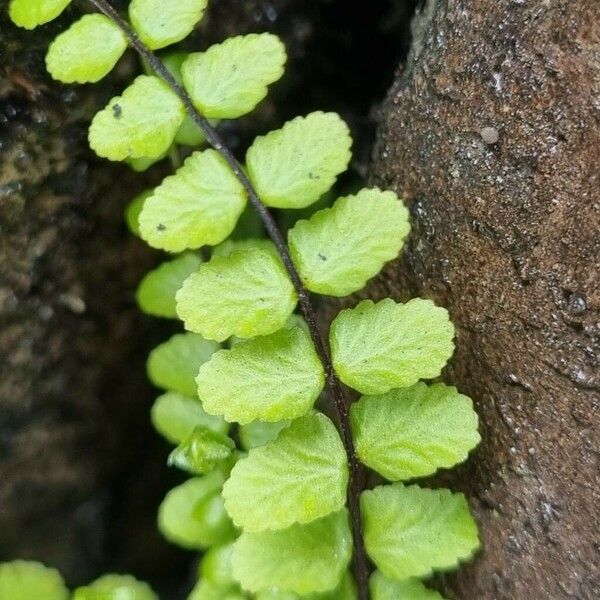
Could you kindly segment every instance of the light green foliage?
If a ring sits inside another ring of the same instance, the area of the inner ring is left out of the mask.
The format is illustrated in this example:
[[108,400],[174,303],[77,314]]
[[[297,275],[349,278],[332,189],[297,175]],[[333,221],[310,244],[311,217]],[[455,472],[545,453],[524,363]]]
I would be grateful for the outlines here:
[[206,426],[199,425],[195,427],[191,434],[169,455],[168,464],[197,475],[208,473],[214,469],[218,463],[227,459],[236,445],[229,437]]
[[325,376],[321,362],[307,333],[298,326],[291,329],[283,329],[271,335],[258,337],[236,344],[232,349],[216,352],[209,361],[202,365],[197,378],[198,394],[208,414],[223,415],[227,421],[246,424],[259,419],[263,421],[272,422],[296,418],[308,412],[323,389]]
[[219,244],[231,234],[246,204],[245,191],[224,159],[214,150],[205,150],[191,155],[174,175],[168,177],[154,190],[154,194],[146,200],[139,218],[140,229],[142,237],[150,246],[173,252],[179,252],[186,249],[196,249],[206,244],[211,245]]
[[181,69],[185,87],[199,112],[206,117],[232,119],[239,117],[251,111],[267,95],[267,86],[276,81],[283,75],[286,58],[285,48],[277,36],[267,33],[233,37],[220,44],[214,45],[204,52],[191,54],[183,64]]
[[35,599],[52,600],[68,600],[69,592],[59,572],[38,562],[22,560],[16,560],[11,562],[0,563],[0,600],[31,600]]
[[51,21],[60,15],[66,7],[70,4],[71,0],[11,0],[9,7],[9,14],[12,21],[17,25],[26,29],[33,29],[38,26]]
[[166,151],[159,156],[152,158],[148,158],[144,157],[140,158],[130,158],[125,160],[125,162],[133,171],[137,173],[141,173],[146,171],[155,164],[163,160],[167,155]]
[[415,579],[411,579],[404,581],[393,580],[386,577],[380,572],[376,570],[370,578],[369,584],[372,600],[444,600],[440,594],[436,591],[428,588],[422,583]]
[[131,576],[127,575],[108,574],[101,577],[88,585],[78,588],[74,593],[73,600],[159,600],[158,597],[147,583],[138,580]]
[[162,263],[159,267],[149,272],[143,279],[138,287],[136,295],[138,306],[146,313],[157,317],[176,318],[176,306],[175,295],[179,288],[183,285],[183,281],[192,273],[196,271],[202,261],[197,254],[187,252],[170,261]]
[[246,156],[248,173],[262,201],[268,206],[282,208],[303,208],[313,203],[333,185],[338,175],[347,169],[350,158],[351,137],[348,128],[338,115],[334,113],[313,112],[305,117],[298,117],[286,123],[282,129],[270,132],[265,136],[256,138]]
[[350,561],[352,552],[352,542],[346,509],[305,525],[294,525],[285,530],[254,533],[243,533],[235,543],[232,558],[233,574],[244,589],[254,592],[275,588],[300,594],[330,591],[338,585]]
[[177,313],[184,322],[186,329],[200,333],[206,338],[222,342],[232,335],[244,338],[270,334],[283,327],[295,308],[297,298],[292,284],[282,264],[270,252],[257,249],[248,249],[234,252],[226,257],[214,257],[207,263],[201,265],[197,273],[190,275],[177,294]]
[[153,425],[157,431],[173,444],[179,444],[185,441],[192,433],[195,428],[201,426],[207,427],[216,432],[224,434],[228,431],[229,426],[222,418],[209,415],[204,411],[198,399],[186,397],[176,392],[170,392],[159,396],[152,407],[151,416]]
[[436,306],[431,300],[413,299],[405,304],[397,303],[388,298],[376,303],[365,299],[354,308],[341,311],[332,323],[330,334],[330,343],[335,372],[345,384],[364,394],[382,394],[394,388],[408,387],[421,379],[437,377],[452,354],[454,329],[446,310]]
[[247,458],[241,460],[235,465],[223,490],[226,508],[236,525],[249,532],[284,529],[295,523],[307,523],[336,511],[344,506],[348,479],[347,460],[343,445],[333,423],[323,413],[316,413],[296,420],[287,428],[281,431],[276,440],[250,451]]
[[218,256],[225,257],[230,255],[235,251],[251,248],[259,249],[270,252],[277,260],[281,260],[278,254],[275,246],[271,240],[264,238],[249,238],[247,239],[239,239],[241,240],[228,239],[213,249],[212,256]]
[[356,600],[357,596],[355,586],[350,575],[346,574],[338,586],[333,590],[321,593],[317,593],[300,596],[294,593],[276,590],[270,590],[258,593],[255,600]]
[[233,579],[231,561],[231,557],[233,549],[232,543],[219,546],[216,546],[208,550],[203,557],[200,568],[200,580],[188,598],[188,600],[245,600],[248,598],[241,590],[238,583]]
[[455,387],[438,384],[427,386],[422,382],[408,388],[392,390],[382,396],[365,396],[351,407],[352,426],[357,453],[362,462],[388,479],[396,481],[431,475],[439,468],[449,468],[465,460],[469,451],[479,443],[480,437],[477,430],[478,420],[470,398],[457,392]]
[[169,492],[159,507],[158,522],[159,529],[166,539],[182,547],[190,549],[201,549],[229,541],[235,537],[235,532],[223,505],[223,501],[220,493],[223,481],[223,475],[216,470],[212,474],[190,479]]
[[203,339],[200,335],[189,333],[173,335],[169,340],[161,344],[150,353],[147,363],[147,370],[149,378],[157,387],[167,390],[179,392],[184,395],[192,397],[196,395],[195,377],[201,364],[209,360],[211,356],[219,347],[215,342]]
[[100,156],[115,161],[120,161],[130,158],[155,158],[164,154],[170,147],[185,115],[183,104],[164,82],[153,76],[141,75],[119,96],[112,99],[107,106],[94,117],[89,132],[89,142],[92,149]]
[[289,426],[290,422],[286,420],[273,423],[269,423],[260,421],[255,421],[239,427],[239,437],[243,448],[247,450],[265,445],[268,442],[276,439],[281,430]]
[[291,256],[306,287],[313,292],[335,296],[344,296],[362,289],[367,281],[379,272],[385,263],[397,256],[409,231],[408,211],[393,192],[383,192],[378,189],[365,189],[354,195],[338,199],[333,206],[316,213],[308,220],[298,221],[288,234]]
[[[204,134],[188,113],[185,118],[176,135],[175,140],[177,144],[192,146],[199,146],[205,142],[205,138]],[[163,63],[179,84],[183,86],[183,80],[181,74],[181,67],[183,63],[189,55],[183,52],[172,52],[162,57]],[[215,126],[219,122],[216,120],[211,120],[211,125]]]
[[147,190],[137,195],[133,200],[132,199],[126,207],[124,215],[127,226],[131,233],[140,238],[139,224],[138,220],[146,199],[153,194],[153,190]]
[[46,58],[47,69],[53,78],[64,83],[91,83],[99,81],[111,71],[127,48],[127,40],[122,30],[106,16],[99,14],[91,14],[84,16],[72,25],[68,30],[57,36],[50,46]]
[[479,545],[476,525],[471,515],[464,495],[444,489],[432,490],[413,485],[408,487],[398,483],[393,485],[381,486],[361,494],[365,544],[368,554],[383,574],[394,579],[401,580],[429,575],[432,571],[456,567],[460,561],[470,558]]
[[149,48],[154,50],[166,47],[182,40],[190,34],[196,25],[202,18],[208,0],[132,0],[129,6],[129,16],[132,24],[141,39]]

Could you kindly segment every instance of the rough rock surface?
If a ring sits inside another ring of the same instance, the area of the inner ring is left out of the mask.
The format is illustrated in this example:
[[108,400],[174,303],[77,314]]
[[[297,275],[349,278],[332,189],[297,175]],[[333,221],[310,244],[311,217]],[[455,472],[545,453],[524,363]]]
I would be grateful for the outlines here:
[[600,597],[598,530],[600,504],[597,425],[600,381],[600,3],[587,0],[453,0],[428,0],[415,22],[413,48],[383,107],[372,182],[395,189],[407,199],[413,213],[413,233],[402,260],[390,265],[369,291],[374,296],[427,296],[448,307],[457,326],[457,351],[446,376],[476,400],[484,443],[465,466],[449,476],[450,483],[468,493],[481,527],[484,550],[476,561],[446,581],[448,596],[466,600],[591,599]]

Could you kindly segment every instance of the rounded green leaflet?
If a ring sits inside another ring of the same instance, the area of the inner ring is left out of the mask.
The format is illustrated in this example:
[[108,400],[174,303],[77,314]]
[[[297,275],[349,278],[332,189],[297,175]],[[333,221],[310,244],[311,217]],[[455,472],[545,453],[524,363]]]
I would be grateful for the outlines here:
[[129,18],[140,39],[152,50],[160,49],[180,41],[190,34],[198,22],[202,19],[208,0],[179,0],[175,1],[155,0],[132,0],[129,6]]
[[170,491],[160,505],[158,516],[158,525],[159,529],[166,539],[184,548],[193,549],[202,549],[232,540],[235,536],[233,526],[224,508],[221,493],[223,478],[222,474],[216,471],[209,475],[193,478],[178,486]]
[[261,592],[256,595],[256,600],[357,600],[356,588],[351,576],[347,573],[343,578],[339,585],[333,590],[321,593],[315,593],[301,596],[295,593],[276,590],[270,590]]
[[31,600],[35,599],[52,600],[68,600],[69,592],[60,573],[55,569],[47,567],[39,562],[23,560],[17,560],[10,562],[0,563],[0,600]]
[[177,312],[187,329],[201,334],[208,339],[223,341],[233,335],[244,338],[270,334],[282,328],[295,308],[297,297],[293,286],[281,262],[268,251],[251,248],[237,251],[225,257],[214,257],[207,263],[202,264],[197,272],[188,277],[177,294]]
[[90,146],[99,156],[115,161],[122,161],[129,158],[157,158],[164,154],[171,146],[177,132],[185,117],[185,111],[182,103],[166,83],[154,76],[140,75],[120,96],[113,98],[103,110],[96,114],[91,124],[88,137]]
[[220,346],[214,342],[205,339],[201,336],[193,333],[185,333],[183,334],[176,334],[167,341],[156,347],[150,354],[147,361],[147,371],[149,379],[158,387],[166,390],[175,391],[190,397],[196,396],[196,387],[195,378],[201,364],[209,360],[211,356]]
[[73,600],[159,600],[158,596],[147,583],[138,580],[131,575],[106,574],[88,585],[76,589],[73,595]]
[[277,36],[269,33],[252,34],[232,37],[219,44],[213,45],[204,52],[190,54],[181,68],[184,85],[199,112],[208,118],[231,119],[237,118],[251,111],[267,94],[267,87],[283,75],[286,58],[285,48]]
[[124,215],[126,224],[130,232],[135,236],[140,237],[139,224],[138,220],[144,204],[145,200],[153,194],[153,190],[147,190],[142,192],[130,201],[125,210]]
[[376,571],[370,576],[369,584],[372,600],[444,600],[442,596],[436,591],[428,588],[421,582],[415,579],[410,579],[403,581],[399,581],[387,578],[380,571]]
[[233,348],[216,352],[209,361],[201,366],[197,378],[198,394],[208,414],[223,415],[228,422],[237,422],[243,425],[258,420],[273,422],[300,417],[310,410],[323,389],[325,378],[323,367],[308,334],[300,326],[289,329],[284,328],[268,336],[262,336],[238,343]]
[[394,388],[408,387],[419,380],[437,377],[453,352],[454,329],[446,310],[435,305],[432,301],[418,298],[403,304],[387,298],[376,303],[365,299],[354,308],[341,311],[332,323],[329,338],[333,362],[336,373],[345,384],[364,394],[383,394]]
[[288,237],[291,256],[306,287],[313,292],[334,296],[344,296],[362,289],[368,280],[379,272],[385,263],[397,256],[410,229],[407,210],[394,193],[375,188],[362,190],[356,195],[339,198],[332,207],[317,212],[308,220],[299,220],[288,233]]
[[392,390],[380,396],[365,396],[351,406],[351,420],[356,450],[361,462],[392,481],[405,480],[430,475],[440,468],[449,468],[466,460],[469,451],[479,443],[478,418],[470,398],[457,392],[456,388],[439,383],[428,386],[421,382],[408,388]]
[[229,238],[219,245],[214,248],[212,252],[212,256],[220,256],[225,257],[231,255],[234,251],[243,250],[250,248],[255,248],[264,250],[272,253],[274,257],[280,260],[277,250],[274,244],[271,240],[264,238],[250,238],[237,240]]
[[268,442],[276,439],[282,429],[286,428],[290,425],[290,421],[286,420],[273,423],[258,421],[254,421],[245,425],[241,425],[238,430],[239,439],[242,446],[245,450],[248,450],[262,446]]
[[225,461],[231,454],[235,446],[234,442],[226,435],[206,426],[200,425],[195,427],[188,437],[175,448],[170,454],[166,463],[170,466],[175,466],[192,474],[198,475],[211,472],[221,461]]
[[282,430],[276,439],[261,447],[250,450],[247,458],[241,459],[233,468],[223,490],[226,509],[236,525],[248,532],[283,529],[295,523],[308,523],[338,510],[345,505],[348,471],[346,454],[338,433],[332,422],[322,412],[296,419],[288,428]]
[[70,28],[61,34],[51,43],[46,58],[47,70],[53,78],[64,83],[94,83],[100,80],[110,72],[124,53],[127,47],[127,39],[121,29],[106,16],[99,14],[89,14],[72,24]]
[[186,252],[172,260],[163,263],[158,267],[145,275],[137,289],[136,298],[138,305],[145,313],[158,317],[177,318],[175,295],[179,288],[183,285],[183,281],[192,273],[196,271],[202,261],[198,255],[190,252]]
[[38,26],[49,22],[58,17],[70,3],[72,0],[11,0],[9,7],[9,15],[12,21],[17,25],[26,29],[33,29]]
[[154,190],[154,194],[145,201],[143,209],[139,217],[141,236],[152,247],[174,252],[199,248],[204,245],[216,245],[225,240],[232,232],[246,204],[246,192],[223,157],[213,149],[193,153],[175,173],[167,178]]
[[185,441],[197,426],[204,426],[216,432],[226,434],[230,425],[220,417],[208,415],[203,409],[200,402],[197,398],[189,398],[175,392],[170,392],[160,396],[154,403],[151,412],[152,423],[156,430],[171,443],[179,444]]
[[287,123],[282,128],[255,139],[246,156],[248,174],[262,201],[268,206],[279,208],[303,208],[317,201],[335,183],[337,176],[346,170],[351,156],[350,149],[352,142],[347,126],[336,113],[313,112],[305,117],[298,117]]
[[477,528],[464,495],[459,493],[454,494],[446,489],[427,489],[414,485],[408,487],[398,483],[379,487],[362,493],[361,500],[365,546],[370,557],[382,573],[388,577],[399,580],[427,576],[435,570],[445,570],[454,568],[462,561],[469,559],[479,547]]
[[236,540],[232,557],[233,574],[235,579],[240,581],[242,588],[251,592],[260,592],[274,588],[303,595],[332,590],[339,584],[351,558],[352,552],[352,538],[348,522],[347,512],[345,509],[304,525],[297,524],[283,530],[254,533],[245,532]]

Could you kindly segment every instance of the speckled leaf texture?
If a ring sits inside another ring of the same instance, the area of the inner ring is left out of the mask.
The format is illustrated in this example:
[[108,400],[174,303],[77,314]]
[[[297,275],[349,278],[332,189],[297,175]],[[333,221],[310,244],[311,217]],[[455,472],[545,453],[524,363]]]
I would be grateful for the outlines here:
[[206,411],[211,414],[223,415],[227,421],[247,424],[258,419],[269,422],[273,422],[300,417],[309,411],[323,389],[325,378],[324,372],[309,335],[299,326],[239,343],[229,350],[222,350],[214,354],[209,361],[201,366],[196,382],[198,386],[198,394]]
[[242,588],[252,592],[264,591],[273,588],[297,593],[303,595],[316,592],[324,592],[334,589],[339,583],[350,561],[352,552],[352,541],[346,509],[305,525],[294,525],[284,530],[255,533],[243,533],[235,543],[232,559],[234,577],[241,582]]
[[419,380],[437,377],[452,354],[454,347],[453,343],[454,329],[446,310],[437,306],[429,300],[413,299],[403,305],[388,298],[376,303],[365,299],[354,308],[341,311],[332,323],[329,337],[333,361],[336,373],[345,384],[364,394],[381,394],[395,388],[409,387]]
[[296,523],[307,523],[341,509],[345,503],[348,475],[347,460],[343,445],[333,423],[323,413],[316,413],[296,420],[273,441],[250,451],[248,457],[239,461],[233,469],[223,491],[226,509],[236,525],[247,531],[281,530]]
[[266,95],[268,86],[276,81],[283,75],[286,58],[285,48],[277,36],[267,33],[261,33],[229,38],[222,43],[211,46],[206,52],[190,54],[182,66],[182,75],[185,86],[199,112],[207,118],[232,119],[237,118],[253,110]]
[[186,329],[200,333],[206,338],[218,341],[223,341],[233,335],[244,338],[270,334],[282,328],[294,310],[297,300],[293,286],[281,262],[268,251],[252,248],[235,252],[225,257],[214,257],[207,263],[200,266],[198,272],[188,277],[177,294],[177,314],[184,322]]
[[242,186],[224,159],[214,150],[193,153],[174,174],[166,178],[154,191],[153,195],[147,198],[138,220],[142,237],[152,247],[172,252],[180,252],[187,249],[197,249],[204,245],[215,245],[224,241],[232,232],[246,204],[246,195]]
[[172,144],[185,115],[183,104],[166,83],[154,76],[140,75],[120,96],[113,98],[103,110],[96,114],[91,124],[89,132],[89,145],[99,156],[114,161],[122,161],[129,158],[154,158],[162,156]]
[[134,28],[142,41],[152,50],[160,49],[180,41],[190,34],[198,22],[202,19],[208,0],[132,0],[129,6],[129,17]]
[[332,207],[317,212],[308,220],[299,220],[288,234],[291,256],[306,287],[316,293],[334,296],[344,296],[362,289],[370,278],[376,275],[385,263],[397,257],[409,231],[408,210],[393,192],[376,189],[365,189],[354,195],[338,199]]
[[345,171],[350,159],[351,136],[347,126],[336,113],[313,112],[305,117],[298,117],[286,123],[283,128],[256,139],[248,151],[246,158],[249,176],[263,202],[268,206],[280,208],[303,208],[317,201],[321,195],[328,191],[335,182],[338,175]]
[[369,586],[372,600],[444,600],[442,596],[436,591],[428,588],[421,582],[415,579],[411,579],[404,581],[399,581],[387,578],[380,571],[375,571],[369,581]]
[[435,570],[446,570],[458,566],[459,562],[470,558],[479,546],[477,528],[464,495],[444,489],[432,490],[413,485],[407,487],[399,482],[363,492],[361,496],[361,510],[363,517],[365,546],[370,557],[382,573],[390,578],[399,580],[427,576]]
[[127,48],[127,39],[121,29],[106,16],[99,14],[89,14],[72,24],[70,28],[55,38],[51,44],[46,56],[46,62],[47,70],[53,78],[64,83],[94,83],[99,81],[111,71]]
[[470,398],[457,392],[456,388],[439,383],[428,386],[422,382],[408,388],[394,390],[379,396],[365,396],[351,406],[351,418],[356,450],[361,462],[390,480],[397,481],[430,475],[440,468],[449,468],[465,460],[469,452],[479,443],[478,420]]

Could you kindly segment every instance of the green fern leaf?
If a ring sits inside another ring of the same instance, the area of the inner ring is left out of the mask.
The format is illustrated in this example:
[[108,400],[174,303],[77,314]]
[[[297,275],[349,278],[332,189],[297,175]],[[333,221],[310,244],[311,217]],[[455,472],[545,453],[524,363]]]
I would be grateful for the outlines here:
[[334,590],[321,593],[317,593],[299,596],[298,594],[277,590],[271,590],[258,593],[255,600],[356,600],[357,597],[355,585],[350,575],[346,574],[338,586]]
[[273,256],[279,260],[281,260],[274,244],[271,240],[264,238],[249,238],[247,239],[239,239],[241,240],[227,239],[221,244],[215,247],[212,252],[212,256],[220,256],[225,257],[231,255],[234,251],[243,250],[250,248],[254,248],[264,250],[270,252]]
[[149,48],[154,50],[163,48],[182,40],[190,34],[198,22],[202,19],[208,0],[179,0],[175,1],[155,0],[132,0],[129,6],[129,17],[133,26],[140,38]]
[[285,530],[254,533],[243,533],[234,544],[232,559],[233,574],[236,580],[240,581],[242,588],[252,592],[264,591],[272,588],[304,595],[311,593],[333,590],[339,583],[350,561],[352,552],[352,541],[346,509],[305,525],[294,525]]
[[198,255],[188,252],[177,257],[170,261],[162,263],[159,267],[149,272],[143,279],[137,289],[136,298],[138,305],[145,313],[158,317],[171,318],[177,318],[175,295],[189,275],[197,270],[202,261]]
[[99,14],[90,14],[84,16],[56,38],[50,46],[46,58],[47,70],[53,78],[64,83],[95,83],[107,75],[114,67],[127,48],[127,39],[121,29],[106,16]]
[[49,22],[58,17],[71,2],[71,0],[11,0],[9,7],[9,15],[11,19],[17,26],[31,30],[38,26]]
[[362,462],[388,479],[397,481],[430,475],[440,468],[449,468],[466,460],[469,451],[479,443],[480,437],[477,430],[478,420],[470,398],[457,392],[456,388],[440,384],[428,386],[423,383],[418,383],[409,388],[393,390],[381,396],[365,396],[351,406],[352,429],[354,434],[357,453]]
[[169,340],[161,344],[152,351],[148,357],[147,366],[148,377],[154,385],[165,390],[174,391],[190,397],[196,396],[196,387],[195,378],[201,364],[209,360],[213,353],[217,351],[219,347],[215,342],[203,339],[200,335],[189,333],[173,335]]
[[365,189],[355,195],[338,199],[332,207],[317,212],[308,220],[298,221],[288,234],[291,256],[307,288],[313,292],[334,296],[345,296],[363,288],[368,280],[379,272],[385,263],[397,256],[409,231],[408,211],[393,192],[383,192],[378,189]]
[[60,573],[55,569],[47,567],[38,562],[22,560],[17,560],[10,562],[0,563],[0,600],[31,600],[35,599],[54,600],[68,600],[69,592]]
[[212,545],[224,543],[231,540],[236,536],[233,526],[224,508],[221,493],[221,488],[223,481],[223,476],[219,471],[215,471],[209,475],[193,478],[171,490],[160,505],[158,516],[158,528],[166,539],[182,547],[190,549],[204,549]]
[[247,458],[240,460],[233,469],[223,491],[226,509],[237,526],[248,532],[283,529],[295,523],[309,523],[344,507],[348,477],[347,460],[343,445],[333,423],[323,413],[316,413],[296,420],[279,434],[276,440],[250,451]]
[[310,338],[303,329],[296,327],[292,329],[283,329],[268,336],[263,336],[239,343],[229,350],[222,350],[214,354],[210,360],[201,367],[197,378],[198,394],[208,414],[223,415],[227,421],[245,424],[258,420],[273,422],[300,417],[308,412],[323,389],[325,377],[321,363]]
[[147,190],[134,197],[126,207],[124,214],[126,224],[130,232],[137,237],[140,237],[139,222],[138,220],[144,205],[145,200],[153,194],[153,190]]
[[175,136],[184,119],[185,111],[182,103],[166,83],[156,77],[141,75],[120,96],[113,98],[105,109],[96,114],[90,126],[89,135],[90,146],[99,156],[115,161],[121,161],[130,158],[156,158],[165,153],[172,144]]
[[177,294],[177,314],[184,322],[186,329],[200,333],[206,338],[222,342],[232,335],[244,338],[270,334],[282,328],[293,311],[297,301],[296,293],[282,264],[270,252],[257,249],[248,249],[234,252],[226,257],[215,257],[199,267],[198,272],[188,277]]
[[140,581],[129,575],[108,574],[101,577],[86,586],[76,589],[73,596],[73,600],[159,600],[158,597],[147,583]]
[[347,169],[350,158],[351,137],[348,128],[338,115],[334,113],[313,112],[305,117],[298,117],[286,123],[282,129],[270,132],[265,136],[256,138],[246,156],[248,173],[261,199],[268,206],[280,208],[303,208],[317,201],[334,183],[338,175]]
[[146,200],[144,207],[139,217],[141,235],[152,247],[174,252],[179,252],[186,249],[196,249],[206,244],[211,245],[219,244],[231,234],[246,204],[246,195],[244,189],[222,157],[215,150],[205,150],[191,155],[174,175],[168,177],[154,190],[154,194]]
[[411,579],[404,581],[393,580],[386,577],[379,571],[375,571],[369,581],[369,586],[371,593],[372,600],[444,600],[442,596],[436,591],[428,588],[422,583],[415,579]]
[[234,442],[227,436],[208,427],[200,425],[195,427],[191,434],[176,448],[171,452],[168,458],[168,465],[177,467],[192,474],[199,475],[211,472],[220,462],[226,460],[230,455],[235,446]]
[[209,415],[204,411],[198,399],[186,397],[176,392],[170,392],[160,396],[154,403],[151,412],[151,417],[153,425],[158,432],[170,442],[174,444],[179,444],[185,441],[192,433],[196,427],[206,427],[218,433],[226,434],[230,425],[220,417]]
[[376,303],[365,299],[354,308],[341,311],[332,323],[330,334],[330,344],[335,371],[344,383],[363,394],[382,394],[394,388],[408,387],[421,379],[437,377],[452,354],[454,329],[445,309],[438,307],[430,300],[414,299],[403,305],[388,298]]
[[290,425],[290,421],[286,420],[272,423],[257,421],[240,426],[238,432],[239,437],[242,447],[247,450],[263,446],[268,442],[275,440],[281,431]]
[[361,494],[361,509],[363,517],[365,546],[370,557],[385,576],[400,580],[429,575],[434,570],[446,570],[456,567],[460,561],[470,558],[479,546],[476,524],[471,516],[467,502],[463,494],[453,494],[447,489],[430,490],[414,485],[407,487],[399,483],[379,487]]
[[285,48],[277,36],[267,33],[261,33],[229,38],[221,44],[213,45],[205,52],[191,54],[182,65],[182,73],[184,84],[198,111],[206,117],[232,119],[237,118],[251,111],[267,95],[267,87],[283,75],[286,58]]

